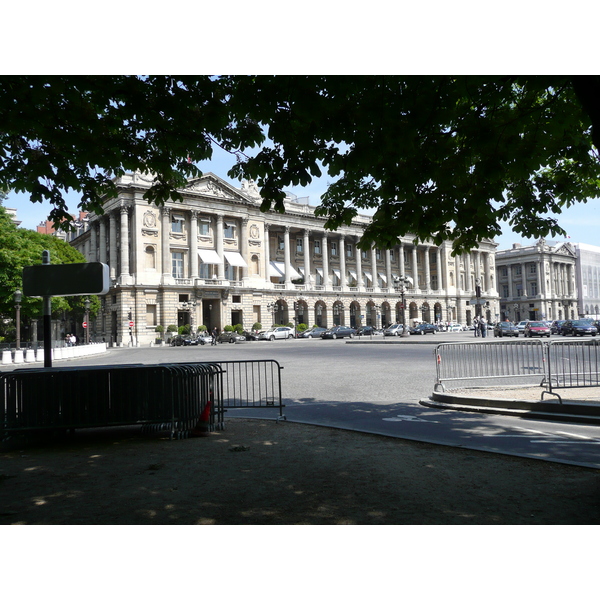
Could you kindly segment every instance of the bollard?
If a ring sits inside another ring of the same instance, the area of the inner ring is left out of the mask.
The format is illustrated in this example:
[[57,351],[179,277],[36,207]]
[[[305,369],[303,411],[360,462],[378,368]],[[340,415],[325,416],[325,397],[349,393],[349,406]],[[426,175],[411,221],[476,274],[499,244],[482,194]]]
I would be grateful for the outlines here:
[[20,350],[15,350],[14,361],[15,364],[20,364],[24,362],[24,359],[23,350],[18,349]]
[[32,349],[27,349],[25,353],[25,362],[29,363],[31,362],[35,362],[36,358],[35,357],[35,351]]
[[3,365],[12,364],[12,352],[9,350],[4,350],[2,353],[2,363]]

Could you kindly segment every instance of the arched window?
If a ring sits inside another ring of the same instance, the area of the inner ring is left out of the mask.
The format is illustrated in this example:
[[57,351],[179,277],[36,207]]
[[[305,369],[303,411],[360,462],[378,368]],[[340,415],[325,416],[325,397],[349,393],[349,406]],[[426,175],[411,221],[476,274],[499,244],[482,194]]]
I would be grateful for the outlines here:
[[147,246],[145,249],[145,269],[156,269],[156,255],[155,250],[153,246]]

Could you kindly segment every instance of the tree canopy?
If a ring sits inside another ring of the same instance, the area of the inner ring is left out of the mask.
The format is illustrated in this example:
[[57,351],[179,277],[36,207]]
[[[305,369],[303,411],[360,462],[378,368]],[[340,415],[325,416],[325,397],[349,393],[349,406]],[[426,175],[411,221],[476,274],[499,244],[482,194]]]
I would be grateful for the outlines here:
[[[42,250],[49,250],[52,264],[67,264],[85,262],[83,255],[58,237],[39,233],[17,227],[4,208],[0,206],[0,315],[10,320],[14,315],[14,302],[13,295],[16,289],[23,290],[22,276],[24,267],[42,263]],[[84,296],[58,297],[52,299],[52,310],[54,314],[64,311],[74,311],[83,313]],[[23,296],[21,304],[21,315],[24,320],[41,318],[43,313],[42,299]],[[91,313],[96,314],[99,306],[98,297],[91,297]]]
[[373,219],[363,235],[363,245],[390,246],[403,234],[414,233],[420,239],[453,240],[456,248],[468,248],[500,233],[500,221],[507,221],[515,231],[531,238],[565,234],[555,219],[564,207],[598,196],[600,132],[600,77],[531,76],[265,76],[179,77],[89,76],[83,77],[0,77],[0,188],[30,192],[32,201],[50,200],[54,207],[49,216],[57,224],[69,215],[62,194],[71,189],[81,193],[80,210],[102,212],[103,199],[117,193],[111,177],[135,170],[154,173],[157,181],[147,194],[148,200],[160,205],[170,198],[181,199],[178,191],[189,177],[201,175],[194,163],[210,159],[215,144],[236,155],[238,162],[228,173],[231,177],[255,180],[264,199],[262,209],[284,211],[285,187],[306,185],[323,174],[333,178],[317,210],[331,230],[350,222],[357,212],[374,211]]

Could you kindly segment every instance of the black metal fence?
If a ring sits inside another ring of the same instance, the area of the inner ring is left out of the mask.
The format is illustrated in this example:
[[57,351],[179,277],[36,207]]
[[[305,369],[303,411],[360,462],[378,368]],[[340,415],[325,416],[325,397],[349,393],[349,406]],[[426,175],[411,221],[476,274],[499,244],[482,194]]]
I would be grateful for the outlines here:
[[213,363],[185,364],[135,365],[17,370],[0,375],[0,406],[2,410],[1,432],[49,429],[69,429],[137,424],[157,425],[170,430],[171,438],[184,436],[198,426],[200,417],[208,412],[204,410],[210,401],[210,411],[203,425],[208,432],[221,428],[223,423],[222,369]]

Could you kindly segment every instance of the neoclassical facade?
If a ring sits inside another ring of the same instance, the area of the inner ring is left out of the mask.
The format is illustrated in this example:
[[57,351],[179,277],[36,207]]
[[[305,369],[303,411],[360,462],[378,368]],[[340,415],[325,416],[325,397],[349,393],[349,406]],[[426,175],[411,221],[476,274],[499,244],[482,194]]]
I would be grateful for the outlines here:
[[549,246],[543,238],[534,245],[525,247],[520,244],[513,244],[513,249],[496,252],[497,283],[500,300],[501,320],[507,319],[517,322],[523,320],[556,320],[577,318],[578,314],[577,304],[578,300],[576,281],[576,251],[570,243],[561,243],[555,246]]
[[[261,195],[251,182],[236,188],[210,172],[192,181],[181,191],[184,200],[168,202],[160,209],[142,198],[152,180],[137,173],[117,179],[118,197],[106,202],[104,215],[89,214],[71,243],[89,260],[109,264],[112,289],[102,300],[102,309],[91,329],[94,337],[115,343],[145,344],[154,341],[156,325],[206,325],[209,329],[241,323],[247,331],[258,321],[264,329],[273,324],[301,323],[330,327],[336,324],[385,326],[395,322],[450,321],[469,324],[475,316],[475,288],[484,314],[491,321],[499,311],[494,259],[496,244],[489,239],[472,252],[452,257],[450,244],[414,243],[414,236],[402,237],[394,248],[359,250],[357,244],[370,217],[360,216],[351,225],[332,232],[324,229],[324,220],[314,215],[314,206],[286,199],[285,214],[260,211]],[[414,282],[402,289],[395,286],[395,278],[403,276]]]

